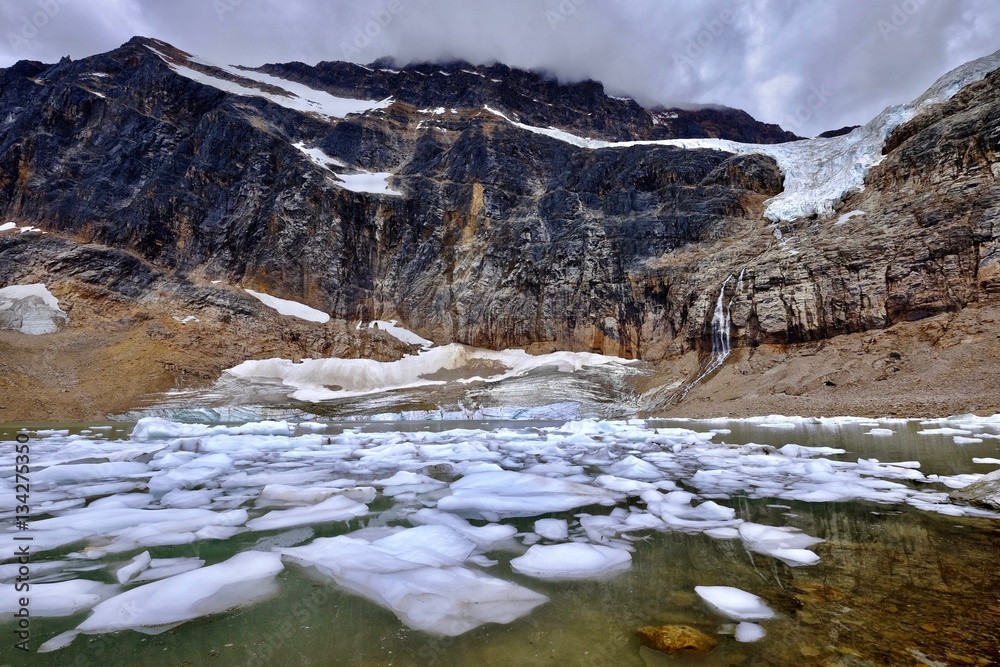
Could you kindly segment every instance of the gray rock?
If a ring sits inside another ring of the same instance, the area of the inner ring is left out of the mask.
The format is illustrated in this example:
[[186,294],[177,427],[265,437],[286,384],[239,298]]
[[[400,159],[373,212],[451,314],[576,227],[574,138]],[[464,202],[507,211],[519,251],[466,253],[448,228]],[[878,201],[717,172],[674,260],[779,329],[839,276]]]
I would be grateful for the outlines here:
[[995,510],[1000,510],[1000,468],[986,475],[978,481],[961,489],[952,491],[949,495],[954,499],[963,501]]

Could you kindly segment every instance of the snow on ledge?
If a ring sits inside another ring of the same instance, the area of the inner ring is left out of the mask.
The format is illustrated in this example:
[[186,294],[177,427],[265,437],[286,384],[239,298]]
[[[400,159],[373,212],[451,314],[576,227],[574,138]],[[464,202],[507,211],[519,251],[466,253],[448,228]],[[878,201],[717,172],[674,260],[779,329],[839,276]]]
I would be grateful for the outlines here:
[[389,181],[393,174],[389,172],[362,172],[355,174],[337,174],[337,178],[342,182],[336,184],[343,188],[354,192],[401,196],[402,192],[390,188]]
[[[260,97],[287,108],[306,113],[314,113],[327,118],[343,118],[350,114],[359,114],[387,107],[394,101],[391,97],[380,101],[338,97],[302,84],[253,70],[218,65],[196,57],[189,59],[189,63],[216,69],[243,80],[245,84],[217,77],[179,63],[153,48],[146,46],[164,61],[176,74],[235,95]],[[279,88],[283,94],[263,90],[258,84]]]
[[[419,345],[425,348],[433,347],[434,343],[397,324],[397,320],[391,320],[387,321],[381,320],[375,320],[368,327],[377,325],[377,328],[405,343]],[[360,322],[358,328],[362,327]]]
[[292,316],[301,319],[322,324],[330,321],[330,315],[324,312],[295,301],[283,299],[249,289],[245,289],[245,291],[269,307],[275,310],[281,315]]

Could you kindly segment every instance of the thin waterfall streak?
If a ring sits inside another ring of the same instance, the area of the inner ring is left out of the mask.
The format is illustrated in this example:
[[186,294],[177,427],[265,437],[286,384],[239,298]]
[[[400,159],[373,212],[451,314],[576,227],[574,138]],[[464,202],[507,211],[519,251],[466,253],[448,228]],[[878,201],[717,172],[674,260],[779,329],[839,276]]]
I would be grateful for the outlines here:
[[729,304],[725,304],[725,290],[728,283],[735,276],[729,275],[723,282],[718,295],[715,308],[711,322],[712,336],[712,350],[710,359],[704,370],[688,385],[680,396],[681,401],[686,396],[688,392],[700,383],[703,379],[722,365],[731,352],[731,339],[730,335],[731,323],[731,306],[735,293]]

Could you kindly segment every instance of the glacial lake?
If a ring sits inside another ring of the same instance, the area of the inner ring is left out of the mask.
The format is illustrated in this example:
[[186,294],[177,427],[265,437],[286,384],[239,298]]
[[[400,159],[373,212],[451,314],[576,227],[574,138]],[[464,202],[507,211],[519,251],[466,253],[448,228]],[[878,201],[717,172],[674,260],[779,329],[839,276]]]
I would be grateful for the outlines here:
[[[186,424],[157,419],[128,423],[0,426],[1,665],[636,665],[988,665],[1000,662],[1000,519],[948,498],[947,493],[1000,466],[1000,421],[958,417],[946,422],[773,418],[733,421],[466,421]],[[695,588],[729,586],[759,596],[774,616],[755,622],[767,635],[753,643],[735,640],[736,619],[705,602]],[[642,646],[635,632],[643,626],[688,624],[719,641],[709,653],[667,655]],[[31,535],[30,655],[16,649],[15,547]],[[15,437],[28,434],[31,518],[26,531],[15,530]],[[228,584],[205,599],[193,574],[212,565]],[[64,635],[86,624],[97,601],[106,630]],[[555,561],[524,556],[558,544],[574,545]],[[67,645],[41,654],[38,648],[61,635]],[[302,507],[328,505],[327,515],[303,516]],[[597,563],[584,545],[601,546]],[[251,551],[256,560],[227,562]],[[549,534],[564,521],[566,535]]]

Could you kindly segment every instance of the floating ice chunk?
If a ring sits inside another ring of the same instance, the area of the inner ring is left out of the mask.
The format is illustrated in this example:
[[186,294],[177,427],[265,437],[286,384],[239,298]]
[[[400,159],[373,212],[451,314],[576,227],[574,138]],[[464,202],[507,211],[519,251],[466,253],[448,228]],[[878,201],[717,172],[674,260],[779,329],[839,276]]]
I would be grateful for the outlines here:
[[805,549],[772,548],[767,553],[791,566],[808,565],[813,565],[820,561],[819,556],[813,552]]
[[623,497],[606,489],[529,474],[510,471],[471,473],[451,484],[452,495],[441,498],[438,502],[439,509],[471,517],[482,516],[486,512],[499,517],[533,516],[546,513],[563,511],[592,504],[613,505]]
[[940,428],[919,430],[917,434],[924,435],[946,435],[957,436],[955,435],[964,436],[971,435],[973,431],[963,429],[948,427],[942,427]]
[[303,525],[348,520],[366,514],[368,510],[367,506],[342,496],[334,496],[315,505],[284,510],[275,510],[255,519],[250,520],[246,524],[249,529],[254,531],[279,529]]
[[975,464],[996,465],[1000,465],[1000,459],[994,458],[973,458],[972,461]]
[[144,417],[137,422],[130,436],[132,440],[167,439],[185,437],[197,437],[215,435],[279,435],[288,436],[292,434],[292,428],[287,421],[271,421],[251,422],[235,427],[220,425],[188,424],[180,423],[157,417]]
[[720,613],[735,620],[742,621],[765,620],[773,617],[774,613],[760,597],[737,588],[726,586],[696,586],[694,591],[714,609]]
[[96,480],[137,475],[148,474],[149,470],[148,466],[142,463],[132,462],[110,462],[106,463],[62,465],[56,465],[32,472],[32,481],[39,483],[47,483]]
[[663,471],[651,464],[633,455],[630,455],[625,458],[615,463],[608,467],[607,471],[613,475],[635,480],[658,480],[664,477]]
[[637,496],[645,491],[657,488],[654,484],[616,476],[612,475],[600,475],[595,480],[598,484],[612,491],[623,493],[629,496]]
[[757,641],[766,636],[766,632],[764,628],[758,624],[744,621],[738,624],[735,631],[735,637],[739,642],[748,643]]
[[343,578],[338,583],[390,609],[409,627],[434,634],[457,636],[486,623],[510,623],[548,600],[545,596],[510,582],[487,576],[462,567],[431,568],[423,567],[393,574],[368,577],[363,580]]
[[839,448],[823,447],[807,447],[794,444],[787,444],[777,450],[784,456],[792,458],[804,458],[820,456],[827,456],[841,454],[845,453],[845,450]]
[[525,554],[511,560],[511,567],[519,573],[538,578],[555,580],[596,578],[609,576],[627,570],[631,565],[631,554],[625,550],[600,545],[576,543],[566,543],[551,545],[532,545]]
[[812,565],[819,561],[819,557],[814,553],[805,549],[825,540],[808,535],[795,528],[789,527],[774,527],[748,522],[744,522],[738,528],[740,535],[748,549],[760,553],[770,555],[792,566],[803,565]]
[[194,541],[193,532],[209,525],[241,525],[246,519],[246,511],[218,512],[205,509],[140,509],[125,507],[103,507],[98,509],[80,508],[59,516],[35,521],[32,525],[35,536],[35,550],[48,549],[78,541],[94,535],[105,535],[114,534],[116,540],[110,545],[93,549],[89,552],[94,556],[104,553],[113,553],[156,544],[179,544]]
[[313,538],[316,532],[313,529],[306,527],[299,527],[274,535],[263,537],[256,541],[251,549],[261,551],[273,550],[295,546]]
[[868,435],[884,437],[889,436],[893,436],[895,432],[891,429],[881,428],[873,428],[864,434]]
[[[386,495],[394,495],[399,492],[408,491],[419,493],[423,493],[441,488],[448,485],[428,476],[407,471],[398,471],[392,477],[373,481],[373,485],[385,487]],[[407,447],[406,454],[415,453],[411,445]]]
[[329,425],[324,423],[316,422],[300,422],[295,425],[296,429],[302,432],[319,432],[327,429]]
[[201,539],[211,539],[217,535],[224,539],[236,534],[236,530],[218,530],[242,525],[247,519],[247,512],[244,508],[221,512],[206,510],[165,510],[148,510],[153,514],[173,512],[198,512],[189,519],[157,521],[153,518],[153,523],[126,528],[114,532],[114,542],[100,547],[88,547],[88,557],[99,557],[106,554],[126,551],[141,547],[150,547],[171,545],[188,544]]
[[712,528],[702,531],[707,535],[716,539],[735,539],[741,537],[738,528],[729,526],[724,526],[726,527]]
[[547,518],[535,521],[534,526],[535,533],[544,538],[555,541],[560,541],[568,538],[568,524],[566,520],[562,519]]
[[280,550],[284,556],[305,566],[313,566],[348,590],[357,593],[392,611],[409,627],[435,634],[457,636],[487,622],[508,623],[526,614],[548,599],[544,596],[517,585],[480,574],[459,566],[460,562],[469,557],[475,544],[445,526],[420,526],[399,531],[370,543],[349,535],[332,538],[321,538],[301,547]]
[[211,504],[212,500],[223,493],[220,489],[207,489],[191,490],[175,489],[168,492],[161,497],[159,502],[162,507],[183,508],[192,508],[205,507]]
[[493,523],[483,526],[474,526],[467,521],[450,513],[425,507],[409,517],[412,523],[420,525],[440,525],[445,526],[474,541],[482,551],[491,551],[498,544],[513,537],[518,530],[513,526]]
[[334,496],[342,496],[361,503],[367,503],[373,501],[377,494],[374,487],[369,486],[346,488],[336,488],[315,486],[303,487],[280,484],[269,484],[261,491],[256,505],[261,506],[279,503],[292,503],[312,505],[323,501]]
[[[132,589],[102,602],[95,607],[91,616],[79,625],[72,633],[97,634],[131,629],[148,634],[158,634],[188,620],[257,602],[275,591],[274,576],[283,569],[279,554],[248,551],[240,553],[226,561]],[[56,637],[53,645],[64,645],[65,638]],[[43,645],[39,651],[51,650],[52,646]]]
[[234,461],[230,456],[220,453],[195,457],[166,472],[155,475],[149,480],[149,492],[155,497],[163,497],[168,491],[198,486],[218,476],[232,468]]
[[288,485],[300,485],[320,481],[328,478],[328,472],[323,470],[304,470],[299,469],[282,472],[263,472],[253,473],[241,472],[230,476],[221,482],[221,487],[229,489],[243,487],[265,487],[273,484]]
[[0,614],[14,613],[20,608],[19,601],[22,596],[29,599],[31,617],[62,617],[69,616],[91,607],[118,591],[119,586],[88,580],[74,579],[55,583],[39,583],[31,582],[30,589],[18,593],[15,589],[15,584],[7,584],[0,586]]
[[953,438],[954,443],[959,445],[974,444],[982,443],[984,439],[980,438],[970,437],[965,437],[956,435]]
[[127,564],[116,571],[116,577],[119,583],[126,584],[134,578],[149,566],[151,561],[151,557],[148,551],[145,551],[135,557]]
[[179,557],[177,558],[151,559],[148,567],[133,578],[132,583],[143,583],[163,579],[201,568],[205,564],[204,560],[194,557]]
[[[46,561],[37,561],[33,560],[30,567],[30,574],[34,579],[51,572],[68,571],[73,570],[74,562],[68,560]],[[22,564],[15,562],[4,564],[0,564],[0,582],[14,582],[18,575],[23,576],[20,570]]]

